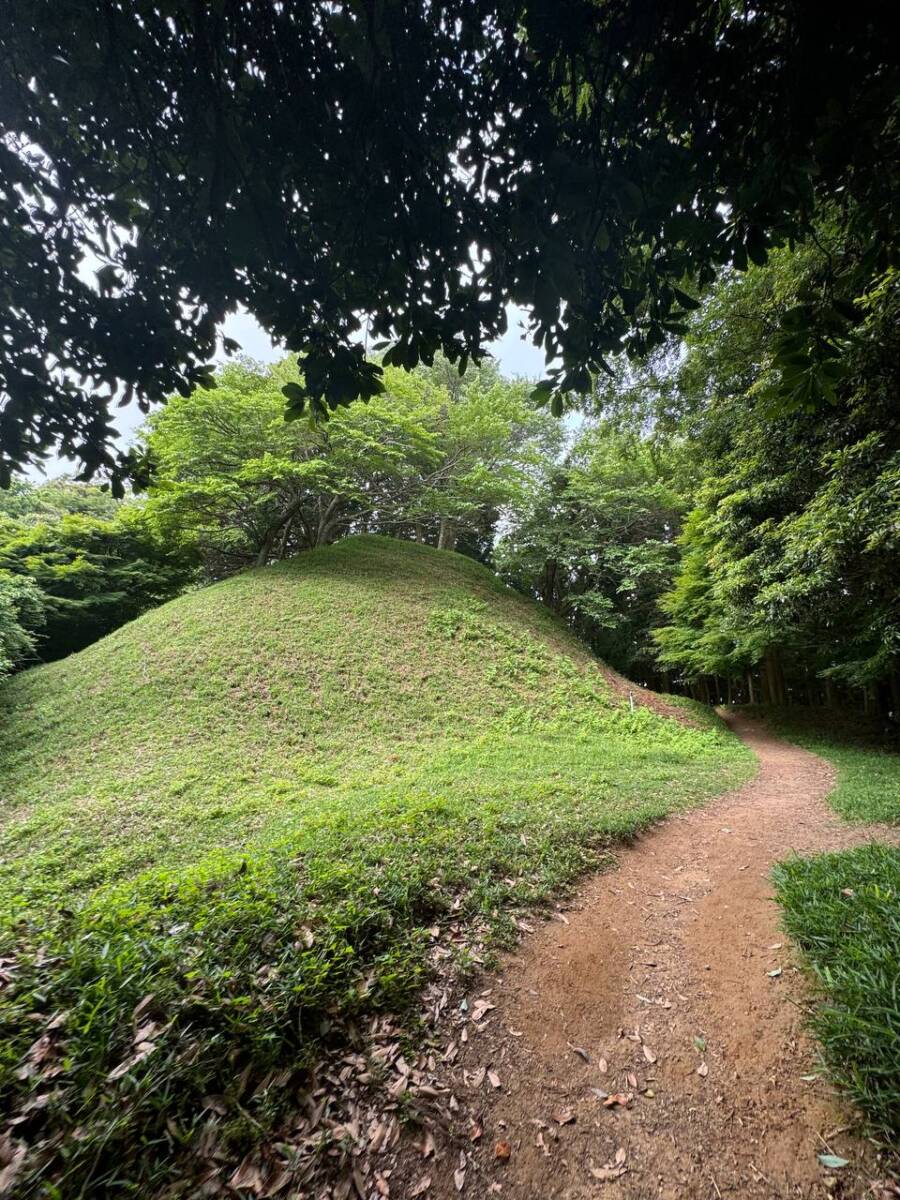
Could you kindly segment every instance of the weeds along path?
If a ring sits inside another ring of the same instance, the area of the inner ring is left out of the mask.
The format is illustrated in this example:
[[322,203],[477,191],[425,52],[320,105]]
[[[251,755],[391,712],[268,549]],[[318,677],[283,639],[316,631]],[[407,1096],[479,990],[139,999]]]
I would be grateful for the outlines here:
[[[701,809],[670,819],[621,854],[619,869],[591,880],[564,914],[534,931],[474,1002],[482,1022],[471,1021],[448,1080],[460,1105],[454,1136],[439,1143],[434,1160],[404,1161],[394,1176],[390,1195],[414,1193],[416,1178],[429,1174],[428,1197],[491,1196],[522,1198],[615,1196],[632,1200],[716,1200],[721,1197],[863,1197],[882,1173],[871,1146],[844,1128],[852,1118],[816,1073],[815,1049],[803,1032],[803,1004],[808,992],[780,928],[768,873],[773,863],[790,854],[845,848],[875,838],[896,839],[896,831],[843,825],[824,801],[833,781],[831,766],[809,752],[790,746],[739,715],[731,726],[757,753],[760,771],[748,785]],[[831,1151],[852,1161],[839,1173],[824,1170],[816,1155]],[[603,1103],[606,1093],[625,1102]]]

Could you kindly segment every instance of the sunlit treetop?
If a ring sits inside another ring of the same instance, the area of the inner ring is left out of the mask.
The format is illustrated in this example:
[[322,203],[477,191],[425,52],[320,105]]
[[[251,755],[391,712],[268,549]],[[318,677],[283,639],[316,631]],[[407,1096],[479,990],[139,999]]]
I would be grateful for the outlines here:
[[326,3],[275,0],[7,0],[0,35],[0,468],[4,475],[56,449],[119,479],[140,468],[110,451],[110,408],[123,399],[149,404],[209,382],[218,325],[240,304],[276,339],[304,356],[304,383],[288,387],[288,413],[320,412],[381,391],[380,368],[365,355],[380,346],[386,363],[410,367],[441,352],[464,365],[504,331],[509,301],[531,309],[533,335],[555,365],[536,395],[558,411],[620,349],[639,356],[681,330],[684,313],[721,265],[763,261],[769,245],[804,233],[820,200],[837,198],[872,252],[872,272],[893,261],[896,235],[898,61],[886,2],[813,5],[797,0],[755,6],[721,0],[362,0]]

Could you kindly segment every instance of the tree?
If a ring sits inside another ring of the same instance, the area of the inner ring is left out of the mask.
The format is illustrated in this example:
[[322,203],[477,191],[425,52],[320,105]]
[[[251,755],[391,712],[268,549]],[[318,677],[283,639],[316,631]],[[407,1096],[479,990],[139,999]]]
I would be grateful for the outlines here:
[[379,532],[431,542],[444,549],[459,543],[482,555],[489,546],[500,510],[516,501],[528,483],[529,471],[539,460],[538,445],[556,432],[551,423],[526,402],[527,385],[502,380],[493,365],[471,370],[463,379],[441,362],[408,374],[396,368],[385,369],[386,392],[367,403],[344,407],[327,423],[284,420],[282,387],[299,376],[289,360],[268,369],[247,361],[230,365],[219,373],[216,392],[198,391],[188,397],[175,397],[149,420],[143,440],[155,470],[146,513],[163,540],[196,546],[211,578],[326,544],[349,532]]
[[[439,4],[224,0],[216,5],[148,0],[87,6],[76,0],[8,0],[0,42],[0,214],[4,331],[0,343],[0,481],[54,447],[120,480],[145,474],[134,454],[116,462],[110,449],[110,403],[135,396],[145,406],[210,383],[217,325],[239,304],[248,308],[272,336],[304,356],[304,378],[286,385],[289,410],[323,412],[383,390],[382,367],[431,363],[438,351],[463,366],[505,329],[507,301],[531,307],[533,335],[557,364],[537,392],[558,412],[622,346],[640,356],[682,329],[684,316],[721,266],[764,262],[768,247],[806,233],[822,200],[839,196],[848,226],[871,250],[858,267],[870,279],[897,261],[898,66],[889,7],[880,0],[821,6],[790,0],[755,7],[712,0],[444,0]],[[387,347],[380,363],[367,357],[357,335],[366,316],[370,337]]]
[[0,677],[34,656],[37,642],[36,635],[44,620],[44,606],[42,594],[31,580],[0,571]]
[[108,519],[114,518],[121,508],[121,502],[99,486],[74,481],[67,477],[61,476],[39,484],[19,478],[13,480],[9,488],[0,492],[0,514],[28,524],[55,520],[66,514],[79,514]]
[[[706,477],[684,532],[681,574],[664,604],[670,622],[656,634],[662,661],[694,681],[713,674],[744,681],[743,695],[773,703],[834,698],[837,684],[862,688],[869,704],[881,689],[894,713],[900,712],[900,533],[900,425],[896,401],[900,380],[900,275],[889,269],[870,292],[856,299],[860,317],[834,371],[834,330],[822,282],[835,258],[851,259],[860,252],[841,230],[827,225],[798,252],[779,251],[765,267],[723,281],[695,320],[676,382],[685,421],[704,460]],[[784,348],[785,317],[800,304],[812,308],[810,327],[816,330],[818,367],[829,381],[831,402],[823,411],[792,369],[809,370],[809,355]],[[787,375],[796,396],[788,410],[776,401]]]
[[563,461],[556,466],[513,519],[497,545],[497,568],[511,582],[566,617],[603,660],[643,682],[656,682],[657,669],[651,632],[659,622],[658,599],[671,585],[678,563],[677,539],[685,506],[682,447],[652,442],[605,422],[582,433]]
[[49,661],[77,651],[156,605],[177,595],[192,580],[194,568],[181,549],[170,550],[158,540],[139,507],[124,505],[112,521],[79,514],[62,515],[58,519],[29,524],[0,518],[0,580],[19,589],[13,596],[20,615],[27,600],[27,621],[21,621],[29,639],[14,661],[30,657]]

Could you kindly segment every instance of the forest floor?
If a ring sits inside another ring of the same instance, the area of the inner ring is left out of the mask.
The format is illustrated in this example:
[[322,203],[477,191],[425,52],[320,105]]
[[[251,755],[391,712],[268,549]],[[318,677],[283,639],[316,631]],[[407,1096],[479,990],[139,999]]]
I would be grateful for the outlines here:
[[[789,854],[844,849],[875,839],[897,843],[896,828],[845,825],[825,802],[835,776],[831,765],[736,713],[726,719],[760,759],[754,780],[703,808],[676,815],[621,852],[617,870],[591,878],[565,910],[533,931],[493,978],[483,978],[460,1017],[445,1081],[458,1106],[442,1137],[400,1153],[388,1174],[391,1195],[425,1195],[443,1200],[465,1195],[572,1200],[609,1195],[628,1200],[719,1200],[723,1198],[896,1196],[874,1144],[854,1133],[854,1116],[818,1072],[815,1047],[803,1030],[809,986],[780,926],[769,871]],[[850,1161],[838,1172],[822,1166],[819,1154],[833,1154]]]

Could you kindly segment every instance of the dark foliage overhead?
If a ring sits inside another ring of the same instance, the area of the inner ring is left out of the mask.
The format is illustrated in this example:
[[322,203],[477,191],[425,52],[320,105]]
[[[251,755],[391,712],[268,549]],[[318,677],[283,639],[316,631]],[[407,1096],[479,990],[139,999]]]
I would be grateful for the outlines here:
[[840,196],[883,260],[894,252],[898,71],[887,2],[823,5],[787,0],[756,7],[722,0],[351,0],[326,4],[297,0],[7,0],[0,37],[0,362],[2,471],[35,460],[53,446],[80,457],[87,470],[133,471],[138,464],[114,463],[108,447],[110,396],[150,402],[208,381],[218,323],[240,303],[305,360],[305,384],[289,386],[289,408],[323,410],[380,391],[379,371],[353,337],[369,313],[372,344],[390,343],[385,360],[410,367],[441,350],[453,361],[475,357],[504,329],[507,301],[533,307],[536,338],[561,365],[539,393],[556,408],[621,346],[639,355],[679,329],[693,289],[709,282],[718,264],[764,260],[767,245],[805,230],[818,198]]

